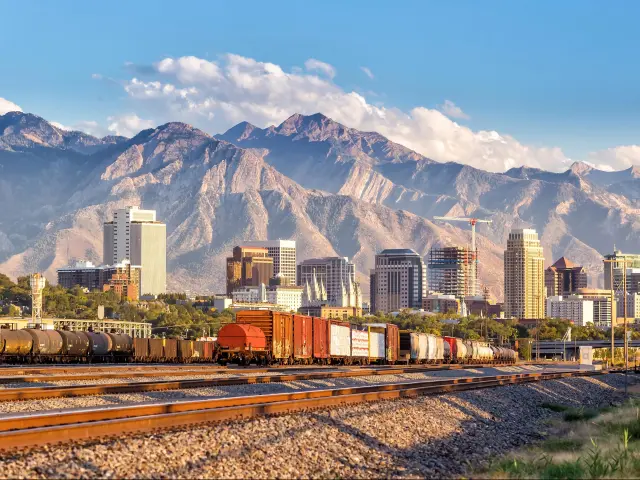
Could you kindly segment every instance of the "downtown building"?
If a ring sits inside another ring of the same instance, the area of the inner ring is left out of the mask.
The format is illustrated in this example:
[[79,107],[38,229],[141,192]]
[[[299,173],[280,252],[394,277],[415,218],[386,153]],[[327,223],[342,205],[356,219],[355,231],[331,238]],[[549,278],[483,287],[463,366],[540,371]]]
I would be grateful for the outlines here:
[[258,286],[261,284],[268,284],[270,280],[274,275],[274,260],[269,255],[268,249],[263,247],[256,247],[236,246],[233,250],[233,256],[227,258],[226,262],[227,272],[226,279],[227,277],[226,285],[227,295],[231,296],[234,290],[241,287],[252,286]]
[[232,293],[233,303],[231,309],[236,305],[241,305],[257,307],[261,305],[265,306],[269,305],[286,312],[298,312],[302,304],[303,288],[298,286],[284,285],[276,285],[266,286],[264,283],[257,286],[248,286],[236,288]]
[[166,225],[156,219],[156,210],[142,210],[135,206],[128,206],[114,211],[112,221],[104,222],[103,264],[108,265],[128,261],[133,265],[141,266],[140,295],[158,295],[166,292]]
[[571,321],[577,326],[585,326],[590,323],[595,324],[596,318],[594,312],[594,304],[598,301],[593,299],[585,298],[581,295],[571,295],[567,296],[551,296],[546,299],[546,303],[547,317],[563,319]]
[[293,240],[267,240],[265,241],[247,241],[242,243],[246,247],[257,247],[266,248],[268,252],[268,257],[273,258],[273,276],[285,277],[291,285],[296,285],[296,242]]
[[385,313],[407,309],[421,309],[423,300],[426,295],[426,268],[421,256],[412,249],[387,249],[376,255],[375,260],[375,269],[371,270],[370,277],[370,296],[371,312],[375,313],[379,311]]
[[447,295],[451,295],[460,300],[477,295],[478,275],[476,266],[477,252],[473,252],[470,248],[458,246],[431,248],[428,255],[427,268],[429,290]]
[[[604,263],[604,290],[612,290],[616,293],[620,293],[626,291],[630,293],[640,293],[640,254],[625,254],[618,250],[611,254],[607,254],[604,259],[611,262]],[[626,283],[624,286],[625,280],[626,275]]]
[[139,299],[139,295],[141,275],[141,266],[132,265],[126,260],[118,264],[112,265],[95,266],[92,262],[78,262],[74,265],[62,268],[57,270],[58,284],[63,287],[68,289],[78,286],[85,288],[90,291],[113,291],[121,297],[131,301],[135,301]]
[[507,248],[504,253],[504,300],[505,316],[523,319],[530,319],[545,318],[545,286],[543,249],[537,235],[536,231],[532,229],[513,229],[508,235]]
[[321,306],[362,308],[362,297],[359,285],[356,279],[355,265],[345,257],[324,257],[304,260],[297,267],[297,285],[303,287],[303,307],[317,307]]
[[564,257],[562,257],[545,270],[545,285],[548,297],[563,296],[567,296],[574,295],[578,289],[587,288],[587,282],[588,280],[586,270],[581,266],[575,264]]

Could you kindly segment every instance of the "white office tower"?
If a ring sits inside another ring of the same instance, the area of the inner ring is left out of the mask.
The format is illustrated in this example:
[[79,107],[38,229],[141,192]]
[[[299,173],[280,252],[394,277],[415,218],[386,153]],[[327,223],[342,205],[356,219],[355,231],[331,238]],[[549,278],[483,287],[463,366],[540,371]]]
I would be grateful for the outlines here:
[[253,247],[260,247],[268,249],[268,257],[273,258],[273,271],[274,277],[279,275],[285,277],[292,285],[296,285],[296,242],[293,240],[268,240],[266,241],[250,241],[242,242],[242,246]]
[[345,257],[325,257],[304,260],[297,266],[297,277],[298,285],[304,287],[303,306],[318,306],[323,305],[343,307],[362,307],[362,301],[360,289],[355,276],[355,265]]
[[141,266],[141,276],[140,295],[150,294],[157,295],[166,292],[166,225],[156,220],[156,212],[152,210],[142,210],[135,206],[128,206],[113,213],[113,220],[104,224],[104,248],[103,263],[108,265],[115,264],[128,260],[131,264]]

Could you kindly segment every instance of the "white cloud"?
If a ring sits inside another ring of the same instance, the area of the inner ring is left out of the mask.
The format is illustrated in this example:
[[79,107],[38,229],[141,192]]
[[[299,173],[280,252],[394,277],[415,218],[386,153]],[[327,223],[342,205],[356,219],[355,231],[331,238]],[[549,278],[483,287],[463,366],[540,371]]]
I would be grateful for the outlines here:
[[453,102],[449,100],[445,100],[443,104],[438,106],[438,109],[443,113],[450,118],[457,119],[469,119],[470,117],[464,111]]
[[48,122],[55,127],[61,130],[68,131],[73,131],[74,129],[75,128],[69,127],[68,127],[58,122],[52,121]]
[[369,103],[364,95],[343,90],[328,76],[320,76],[308,70],[317,70],[317,59],[305,62],[306,72],[297,69],[287,72],[277,65],[229,53],[216,62],[190,57],[164,59],[155,64],[155,73],[144,81],[134,77],[122,83],[129,97],[157,124],[172,121],[185,121],[212,133],[221,132],[244,120],[263,127],[280,123],[294,113],[309,114],[320,112],[347,126],[368,131],[375,131],[428,157],[443,162],[454,161],[493,171],[503,171],[510,168],[525,165],[556,171],[568,168],[572,161],[558,148],[541,148],[522,144],[512,137],[493,131],[474,131],[457,123],[438,110],[419,107],[406,111],[380,104]]
[[308,59],[305,63],[305,68],[309,71],[318,71],[323,73],[327,76],[332,79],[336,76],[336,72],[335,68],[331,65],[327,63],[320,61],[316,59]]
[[109,135],[119,135],[127,137],[133,137],[142,130],[154,127],[154,123],[150,120],[142,119],[133,113],[107,117],[106,122],[106,127],[102,124],[93,120],[82,121],[75,124],[71,130],[76,130],[84,132],[99,138]]
[[21,107],[20,107],[14,103],[1,97],[0,98],[0,115],[4,115],[6,113],[14,111],[18,111],[20,112],[22,111]]
[[107,128],[110,134],[128,137],[132,137],[141,131],[150,128],[154,126],[152,121],[143,119],[134,114],[127,114],[123,115],[107,117],[108,124]]
[[629,145],[625,146],[619,146],[603,150],[590,153],[586,161],[599,169],[604,170],[621,170],[629,168],[634,165],[640,165],[640,145]]
[[371,70],[367,67],[361,66],[360,68],[370,79],[374,79],[375,78],[374,75]]

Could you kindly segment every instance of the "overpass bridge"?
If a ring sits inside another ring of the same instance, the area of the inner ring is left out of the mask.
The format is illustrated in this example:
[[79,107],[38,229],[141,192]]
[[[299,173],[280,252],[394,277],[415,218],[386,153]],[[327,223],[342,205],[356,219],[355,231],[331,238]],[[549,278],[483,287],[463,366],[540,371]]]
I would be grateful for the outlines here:
[[[540,357],[549,358],[558,357],[562,357],[568,360],[573,357],[578,358],[579,350],[579,346],[591,346],[594,348],[605,348],[610,349],[611,345],[610,339],[606,340],[563,341],[559,340],[555,341],[539,341],[539,351]],[[629,348],[640,348],[640,340],[629,340],[628,343]],[[615,348],[624,348],[624,341],[621,339],[615,339]],[[534,339],[532,343],[532,358],[536,358],[536,343]],[[566,352],[566,356],[563,357],[563,352]],[[634,359],[630,356],[630,362]]]

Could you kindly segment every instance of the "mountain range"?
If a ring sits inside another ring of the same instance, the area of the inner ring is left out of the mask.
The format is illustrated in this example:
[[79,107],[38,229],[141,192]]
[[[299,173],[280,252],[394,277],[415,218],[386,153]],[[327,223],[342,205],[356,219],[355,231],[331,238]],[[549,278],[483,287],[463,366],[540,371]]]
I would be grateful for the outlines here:
[[279,125],[261,129],[244,121],[225,132],[213,136],[184,123],[170,123],[140,132],[133,139],[115,136],[96,138],[81,132],[64,130],[31,113],[11,112],[0,116],[0,270],[12,277],[41,270],[50,281],[55,281],[55,270],[81,258],[101,263],[102,224],[117,209],[129,204],[157,210],[159,218],[167,223],[168,289],[205,293],[224,292],[224,259],[242,240],[290,238],[298,242],[298,260],[317,256],[344,255],[354,260],[364,292],[368,292],[368,274],[377,252],[384,248],[409,247],[425,256],[433,245],[469,244],[469,226],[460,223],[448,224],[431,221],[434,215],[491,218],[492,224],[477,226],[481,281],[498,300],[502,297],[502,254],[510,228],[531,227],[539,231],[548,265],[562,255],[587,268],[594,286],[600,282],[603,255],[615,248],[632,252],[638,249],[640,233],[640,168],[614,172],[600,171],[580,162],[561,174],[523,167],[495,174],[458,163],[439,163],[374,133],[350,129],[321,114],[292,116]]

